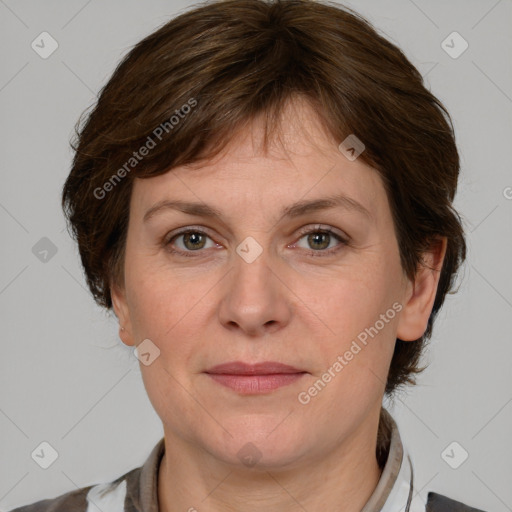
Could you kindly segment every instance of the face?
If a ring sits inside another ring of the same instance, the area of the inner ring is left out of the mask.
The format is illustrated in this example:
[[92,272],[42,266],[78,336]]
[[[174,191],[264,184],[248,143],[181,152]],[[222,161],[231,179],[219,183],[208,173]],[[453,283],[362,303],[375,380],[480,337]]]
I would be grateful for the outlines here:
[[[147,393],[164,426],[165,437],[225,463],[241,465],[250,456],[269,467],[288,466],[323,457],[367,432],[370,417],[377,420],[396,337],[416,339],[425,327],[437,282],[434,278],[413,284],[403,274],[388,200],[379,174],[358,158],[351,162],[338,148],[307,103],[292,102],[286,110],[280,140],[262,152],[260,120],[236,136],[221,156],[200,165],[179,167],[157,177],[135,181],[131,199],[123,287],[112,290],[115,311],[125,329],[121,334],[124,344],[139,345],[144,339],[151,364],[139,364]],[[338,198],[329,205],[318,201]],[[199,207],[186,207],[183,203],[196,203]]]

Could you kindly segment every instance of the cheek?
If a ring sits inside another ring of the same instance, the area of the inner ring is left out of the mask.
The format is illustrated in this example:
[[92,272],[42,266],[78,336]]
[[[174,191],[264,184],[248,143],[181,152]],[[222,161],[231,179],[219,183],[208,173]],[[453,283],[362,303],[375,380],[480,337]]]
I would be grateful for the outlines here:
[[201,292],[199,283],[184,282],[167,268],[167,269],[151,265],[151,261],[133,258],[130,268],[131,272],[127,278],[127,288],[130,292],[129,297],[129,308],[133,327],[138,336],[158,340],[162,340],[172,335],[172,331],[179,330],[181,321],[185,320],[201,297]]
[[[176,393],[180,390],[178,382],[190,382],[190,373],[195,373],[201,361],[200,355],[207,351],[212,341],[208,334],[208,325],[212,320],[212,298],[214,294],[212,288],[218,279],[210,279],[206,276],[190,280],[190,276],[183,278],[168,269],[156,268],[152,269],[147,265],[132,273],[134,277],[131,282],[130,311],[133,333],[137,344],[145,339],[150,339],[159,349],[158,365],[145,367],[141,364],[141,369],[145,383],[157,401],[161,390],[167,386]],[[162,397],[167,403],[169,397]]]
[[298,399],[300,404],[304,404],[304,414],[311,418],[315,418],[327,428],[340,429],[340,417],[347,428],[354,418],[361,420],[382,399],[396,338],[397,311],[391,298],[375,293],[360,293],[356,296],[356,288],[347,287],[332,296],[332,303],[326,304],[325,315],[331,330],[335,333],[324,337],[317,336],[315,356],[321,363],[316,368],[316,372],[312,375],[301,389],[302,394]]
[[[310,324],[311,331],[316,332],[316,353],[321,364],[317,368],[316,379],[329,369],[336,375],[328,385],[338,396],[346,392],[354,398],[380,391],[385,384],[387,373],[395,345],[397,322],[400,308],[400,265],[393,259],[384,261],[381,257],[380,262],[376,259],[358,269],[352,267],[350,273],[340,273],[338,278],[319,282],[319,289],[323,289],[312,294],[312,289],[307,279],[301,282],[302,288],[297,290],[297,294],[308,298],[304,312],[310,316],[319,328],[314,328]],[[312,317],[307,310],[312,310],[316,315]]]
[[328,333],[339,339],[353,338],[366,328],[374,324],[381,314],[385,314],[395,301],[400,298],[399,277],[399,272],[390,265],[381,266],[368,264],[363,266],[359,269],[353,267],[346,271],[320,279],[315,279],[315,285],[311,286],[311,280],[306,278],[296,281],[294,291],[300,297],[304,297],[304,312],[308,309],[315,314],[318,322],[323,329],[318,332]]

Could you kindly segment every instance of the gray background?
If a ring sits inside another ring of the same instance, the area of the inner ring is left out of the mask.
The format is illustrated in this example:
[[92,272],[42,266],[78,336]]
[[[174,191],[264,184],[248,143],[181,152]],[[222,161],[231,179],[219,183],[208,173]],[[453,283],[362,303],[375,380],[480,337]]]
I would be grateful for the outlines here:
[[[91,104],[121,58],[133,44],[191,4],[183,1],[81,1],[26,1],[0,0],[0,30],[2,61],[0,72],[1,145],[0,223],[2,236],[0,269],[0,309],[2,334],[0,364],[0,509],[5,510],[95,483],[111,480],[142,464],[164,431],[145,393],[136,357],[117,338],[117,322],[95,305],[86,288],[76,248],[66,231],[60,207],[60,190],[69,170],[72,154],[68,142],[80,113]],[[512,71],[511,0],[474,1],[369,0],[346,3],[360,12],[403,49],[453,116],[462,159],[462,176],[456,204],[464,219],[470,251],[458,295],[449,297],[437,323],[426,361],[431,363],[416,387],[400,394],[391,407],[413,459],[417,489],[423,494],[432,489],[481,508],[497,512],[512,511],[512,379],[511,375],[512,247],[512,140]],[[58,450],[59,458],[46,471],[34,462],[30,454],[45,440]],[[60,46],[48,59],[42,59],[30,46],[42,31],[48,31]],[[469,48],[455,60],[444,51],[440,43],[455,30],[469,43]],[[453,470],[440,455],[455,440],[470,454],[467,461]],[[58,250],[43,263],[32,250],[46,236]]]

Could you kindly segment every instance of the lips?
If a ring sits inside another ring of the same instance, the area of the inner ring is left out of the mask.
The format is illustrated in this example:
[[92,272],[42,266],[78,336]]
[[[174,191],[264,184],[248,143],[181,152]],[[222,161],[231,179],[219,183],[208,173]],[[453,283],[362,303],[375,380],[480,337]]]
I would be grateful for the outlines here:
[[206,371],[206,373],[213,374],[249,375],[260,375],[285,374],[304,373],[304,371],[291,366],[276,362],[266,362],[251,364],[236,361],[222,364],[213,367]]
[[236,361],[217,365],[209,369],[205,372],[212,380],[241,394],[257,394],[268,393],[277,389],[295,382],[308,373],[303,370],[280,363],[271,361],[253,364]]

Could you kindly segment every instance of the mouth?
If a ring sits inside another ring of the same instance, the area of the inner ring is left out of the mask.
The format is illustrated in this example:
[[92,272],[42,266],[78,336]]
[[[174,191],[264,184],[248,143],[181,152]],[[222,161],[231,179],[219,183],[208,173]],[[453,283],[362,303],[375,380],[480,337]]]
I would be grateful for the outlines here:
[[268,393],[284,386],[289,385],[297,381],[309,372],[291,366],[276,362],[265,362],[254,364],[250,364],[236,361],[217,365],[204,372],[214,381],[241,394],[259,394]]

